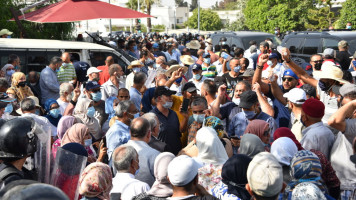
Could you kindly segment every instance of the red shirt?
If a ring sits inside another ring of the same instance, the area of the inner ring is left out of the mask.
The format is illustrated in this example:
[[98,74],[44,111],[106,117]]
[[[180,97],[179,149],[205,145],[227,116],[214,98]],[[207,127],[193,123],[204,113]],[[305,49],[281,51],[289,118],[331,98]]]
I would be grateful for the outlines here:
[[103,72],[99,72],[99,84],[102,85],[107,81],[108,81],[110,77],[109,72],[109,67],[105,65],[103,66],[99,66],[96,68],[100,70]]

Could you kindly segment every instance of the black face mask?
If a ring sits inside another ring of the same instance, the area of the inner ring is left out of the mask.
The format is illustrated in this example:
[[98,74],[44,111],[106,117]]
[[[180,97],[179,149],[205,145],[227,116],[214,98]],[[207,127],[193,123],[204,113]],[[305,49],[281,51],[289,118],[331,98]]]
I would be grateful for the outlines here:
[[319,83],[318,84],[321,90],[324,91],[329,91],[333,84],[327,84],[319,80]]
[[19,82],[18,85],[20,87],[25,87],[26,83],[25,81],[23,82]]
[[315,64],[315,69],[317,70],[321,70],[322,63],[319,62]]

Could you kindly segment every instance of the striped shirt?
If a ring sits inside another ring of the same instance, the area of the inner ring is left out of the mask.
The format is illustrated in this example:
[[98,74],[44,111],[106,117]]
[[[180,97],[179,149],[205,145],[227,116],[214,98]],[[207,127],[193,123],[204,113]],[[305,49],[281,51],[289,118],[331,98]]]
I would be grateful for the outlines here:
[[71,64],[67,64],[67,66],[63,66],[64,62],[61,67],[60,67],[58,72],[57,73],[58,80],[60,84],[65,82],[69,82],[76,78],[76,74],[74,66]]
[[216,66],[214,65],[210,65],[212,66],[206,67],[203,63],[202,65],[202,75],[208,78],[214,79],[217,74],[216,70]]

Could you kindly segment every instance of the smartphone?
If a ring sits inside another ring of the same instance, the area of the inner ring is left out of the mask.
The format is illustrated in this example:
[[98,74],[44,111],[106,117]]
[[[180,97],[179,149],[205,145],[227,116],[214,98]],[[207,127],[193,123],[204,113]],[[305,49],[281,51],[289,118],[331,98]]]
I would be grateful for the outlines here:
[[187,112],[188,110],[188,108],[190,100],[185,98],[183,100],[182,107],[181,111],[183,112]]
[[107,146],[106,136],[105,135],[102,139],[102,140],[104,147],[108,147]]

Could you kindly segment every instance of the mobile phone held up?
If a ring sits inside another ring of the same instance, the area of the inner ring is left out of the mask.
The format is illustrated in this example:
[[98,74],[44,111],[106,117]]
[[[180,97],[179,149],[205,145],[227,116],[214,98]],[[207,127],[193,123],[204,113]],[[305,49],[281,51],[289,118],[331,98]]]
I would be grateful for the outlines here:
[[183,100],[181,111],[183,112],[187,112],[188,110],[188,108],[190,100],[185,98]]

